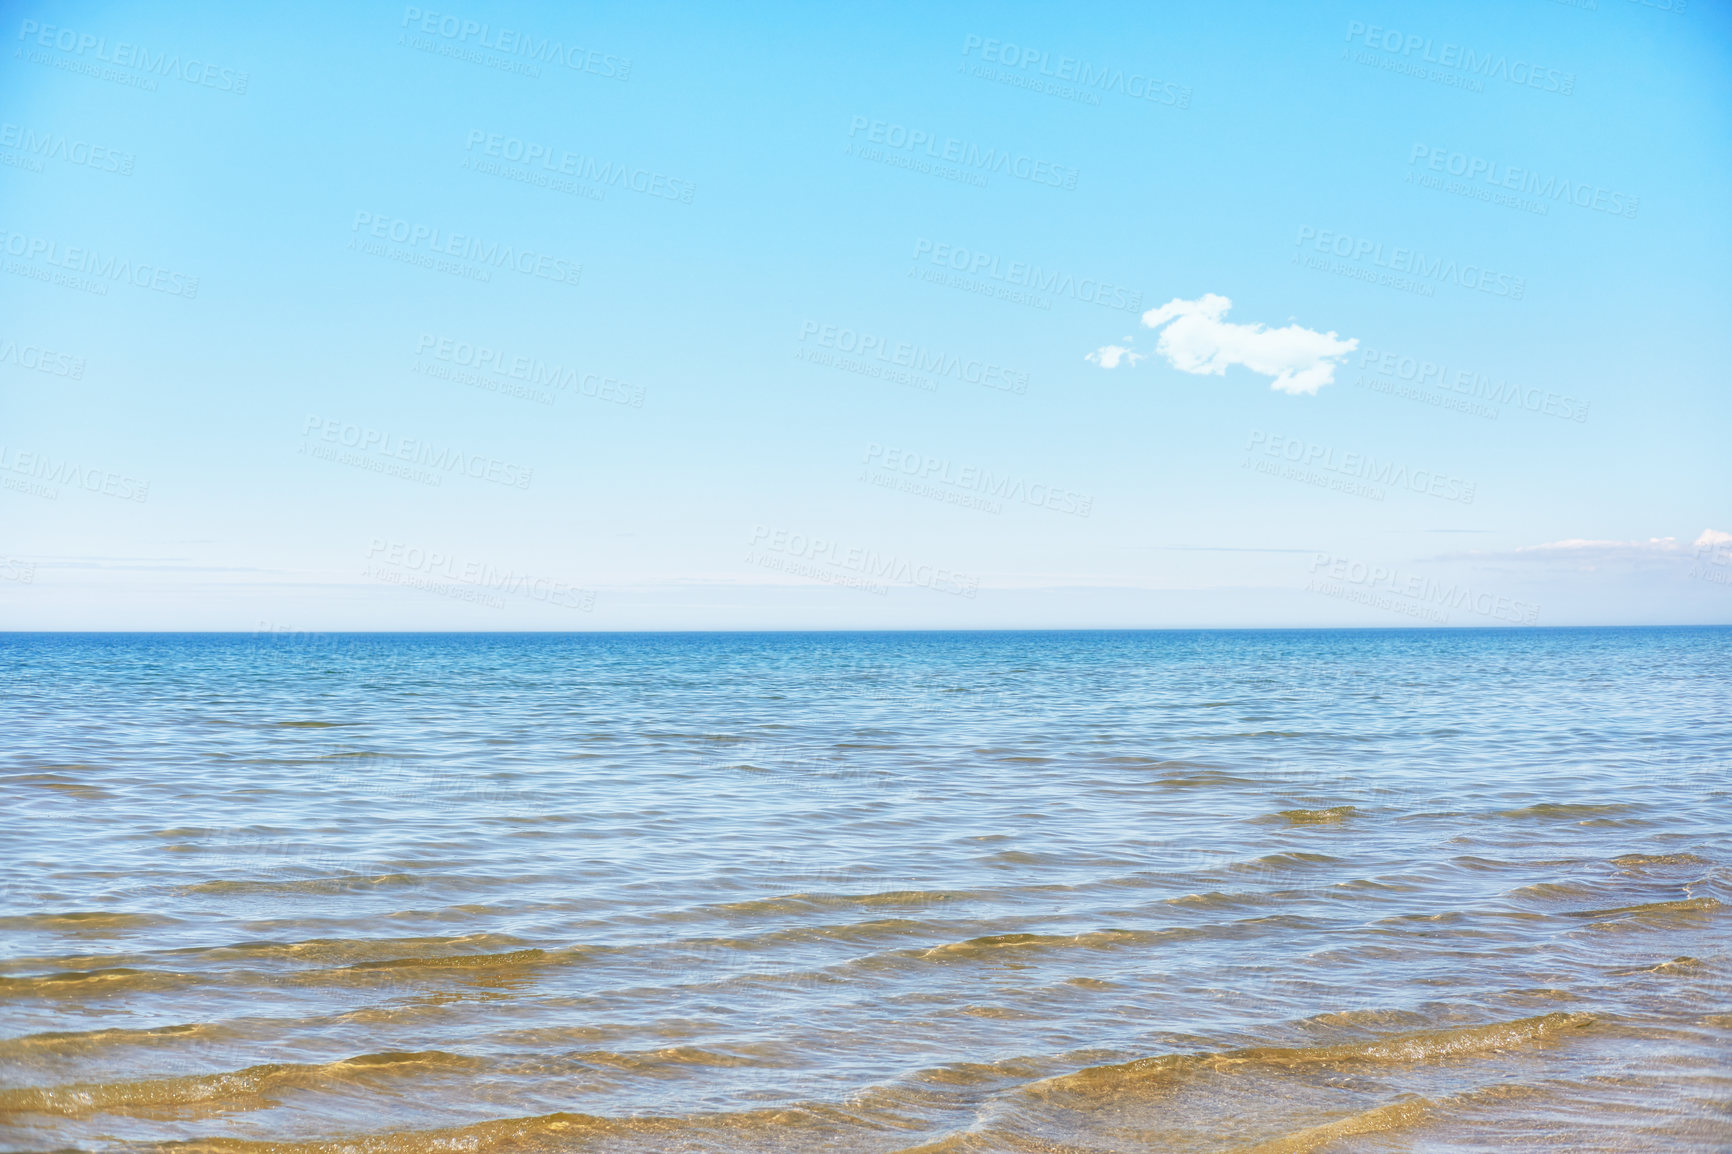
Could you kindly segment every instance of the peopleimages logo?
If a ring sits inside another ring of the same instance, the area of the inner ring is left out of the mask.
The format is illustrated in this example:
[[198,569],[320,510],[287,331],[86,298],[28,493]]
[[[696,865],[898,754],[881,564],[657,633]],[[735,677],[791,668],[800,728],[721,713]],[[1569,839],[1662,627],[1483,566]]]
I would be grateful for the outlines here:
[[[1476,483],[1433,470],[1411,468],[1405,464],[1353,451],[1342,452],[1333,447],[1261,430],[1252,430],[1244,450],[1252,461],[1258,454],[1306,469],[1312,469],[1370,486],[1386,486],[1471,505],[1475,497]],[[1374,499],[1382,500],[1380,492]]]
[[[864,474],[862,479],[930,497],[937,486],[958,491],[956,495],[979,498],[975,501],[956,500],[948,503],[962,504],[996,513],[1000,511],[999,501],[1024,504],[1083,517],[1091,515],[1093,496],[1055,485],[1035,482],[972,464],[957,464],[951,460],[874,442],[867,446],[862,464],[881,472]],[[896,484],[897,480],[912,484]]]
[[608,187],[621,188],[654,198],[691,204],[695,193],[695,183],[649,169],[602,160],[554,146],[476,129],[468,131],[465,148],[472,155],[479,149],[481,155],[533,170]]
[[[7,267],[9,271],[43,280],[49,280],[98,295],[106,295],[109,282],[123,282],[139,288],[190,299],[197,298],[199,279],[154,264],[136,263],[111,253],[106,256],[90,248],[62,244],[54,239],[14,232],[0,226],[0,246],[6,255],[31,263]],[[48,269],[34,267],[37,260],[62,272],[50,273]]]
[[1479,80],[1498,80],[1561,95],[1572,95],[1575,74],[1495,52],[1483,52],[1446,41],[1440,43],[1427,36],[1412,34],[1350,20],[1345,40],[1383,53],[1387,59],[1416,70],[1421,65],[1430,65],[1461,77]]
[[[985,278],[979,283],[994,282],[1033,293],[1064,297],[1105,308],[1136,312],[1142,309],[1142,293],[1093,278],[1083,277],[1021,261],[1001,261],[997,255],[917,237],[914,253],[915,264],[924,263],[960,274],[965,282],[970,278]],[[1027,295],[1011,293],[1005,299]],[[953,286],[969,288],[967,282]],[[991,291],[990,295],[1005,295]]]
[[42,171],[40,160],[57,160],[76,166],[123,175],[132,175],[135,156],[109,147],[45,131],[41,133],[29,127],[7,122],[0,125],[0,147],[16,150],[37,162],[33,167],[33,171]]
[[439,256],[450,256],[483,267],[466,270],[482,279],[490,279],[489,269],[503,269],[546,280],[575,286],[580,282],[582,264],[542,253],[466,234],[450,232],[436,227],[362,210],[356,212],[351,231],[368,237],[398,245],[407,262],[433,267],[450,263],[437,261]]
[[930,377],[947,378],[1013,393],[1027,393],[1028,375],[983,358],[966,358],[908,341],[900,341],[846,327],[807,320],[803,323],[800,338],[803,344],[809,341],[816,347],[876,361]]
[[442,471],[430,474],[431,483],[438,484],[445,474],[453,473],[506,486],[527,489],[533,478],[532,468],[445,446],[438,446],[422,438],[402,437],[394,433],[309,414],[304,423],[302,454],[364,467],[359,460],[345,460],[337,450],[346,449],[363,458],[377,458],[380,464],[400,462]]
[[[423,332],[417,342],[416,355],[480,374],[484,373],[522,383],[532,389],[561,391],[636,408],[643,406],[645,392],[643,387],[574,366],[548,362],[532,356],[518,354],[499,348]],[[487,391],[500,391],[498,387],[482,382]],[[551,404],[552,393],[526,397],[533,400],[545,395]]]
[[385,565],[408,574],[482,588],[490,592],[515,595],[564,608],[586,611],[593,610],[596,591],[509,568],[504,569],[485,561],[460,559],[452,554],[375,537],[367,553],[368,562],[376,566]]
[[1387,252],[1382,241],[1302,225],[1295,242],[1303,252],[1308,243],[1314,251],[1396,274],[1423,287],[1435,282],[1454,283],[1460,287],[1514,300],[1522,300],[1525,294],[1525,277],[1494,271],[1483,266],[1442,257],[1429,258],[1417,249],[1391,245]]
[[[28,478],[42,484],[29,487],[33,494],[51,499],[57,499],[57,491],[46,486],[66,486],[125,500],[142,503],[148,500],[149,482],[120,474],[103,468],[82,465],[68,458],[57,459],[46,453],[18,450],[0,443],[0,472]],[[7,478],[7,488],[20,487]]]
[[1443,390],[1501,405],[1518,406],[1528,411],[1580,423],[1587,419],[1589,402],[1536,387],[1525,387],[1471,368],[1453,369],[1447,364],[1367,347],[1361,354],[1360,367],[1386,377],[1437,390]]
[[1687,575],[1692,578],[1722,585],[1732,585],[1732,533],[1710,529],[1704,531],[1694,543],[1694,554],[1695,562]]
[[87,71],[94,68],[93,61],[144,74],[133,78],[133,85],[155,91],[155,78],[176,78],[193,85],[244,95],[247,90],[249,73],[188,57],[184,61],[179,53],[159,52],[153,55],[147,47],[122,41],[110,45],[105,37],[27,19],[21,22],[18,40],[34,47],[58,51],[66,56],[62,62],[46,61],[56,65],[71,64],[74,71]]
[[831,583],[854,586],[882,595],[888,582],[920,587],[973,599],[979,588],[978,576],[838,542],[834,540],[759,524],[753,530],[747,562]]
[[[1069,85],[1084,93],[1117,92],[1129,98],[1187,109],[1192,95],[1189,87],[1143,74],[1103,65],[1097,67],[1077,58],[1060,55],[1055,59],[1049,51],[970,34],[965,39],[962,55],[967,58],[977,51],[981,61],[1027,72]],[[1061,87],[1054,94],[1065,92]]]
[[980,176],[996,174],[1068,190],[1076,189],[1079,170],[1073,166],[1057,164],[1020,153],[988,147],[940,134],[931,130],[856,115],[851,118],[848,137],[853,141],[864,135],[864,141],[916,158],[958,165],[964,170]]
[[[1540,608],[1537,604],[1457,582],[1446,583],[1425,575],[1402,572],[1399,568],[1321,552],[1314,555],[1310,570],[1314,577],[1338,583],[1333,589],[1315,580],[1307,589],[1342,598],[1342,586],[1354,586],[1366,592],[1364,598],[1349,595],[1345,598],[1404,613],[1408,607],[1423,607],[1433,613],[1445,610],[1459,610],[1515,624],[1536,625]],[[1416,616],[1431,616],[1423,613],[1409,613]],[[1447,624],[1447,616],[1437,622]],[[1401,599],[1392,603],[1387,598]]]
[[20,368],[55,376],[78,380],[83,378],[86,365],[84,358],[58,352],[38,344],[21,342],[0,335],[0,364],[13,364]]
[[412,31],[441,38],[455,46],[470,46],[541,64],[557,64],[569,70],[624,82],[629,79],[631,67],[629,59],[527,32],[506,28],[495,28],[486,23],[410,6],[405,8],[401,26]]
[[1409,161],[1411,178],[1414,167],[1423,161],[1423,169],[1457,177],[1470,184],[1482,182],[1493,190],[1508,190],[1534,197],[1541,201],[1566,202],[1577,207],[1631,219],[1635,218],[1640,204],[1640,198],[1589,183],[1550,176],[1543,178],[1534,170],[1422,143],[1412,145]]

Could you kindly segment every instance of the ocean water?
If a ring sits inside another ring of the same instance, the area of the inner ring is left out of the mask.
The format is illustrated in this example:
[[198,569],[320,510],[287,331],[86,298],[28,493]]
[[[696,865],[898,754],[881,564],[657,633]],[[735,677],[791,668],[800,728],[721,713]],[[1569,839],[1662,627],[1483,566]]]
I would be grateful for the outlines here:
[[11,635],[0,637],[0,1150],[393,1151],[1688,1151],[1732,1149],[1732,629],[673,635]]

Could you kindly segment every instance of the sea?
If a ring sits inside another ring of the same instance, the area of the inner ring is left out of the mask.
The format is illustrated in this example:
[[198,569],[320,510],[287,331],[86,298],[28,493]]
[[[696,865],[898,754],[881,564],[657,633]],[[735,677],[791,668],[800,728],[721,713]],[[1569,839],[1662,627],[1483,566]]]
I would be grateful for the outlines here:
[[1732,1145],[1732,628],[617,634],[0,634],[0,1151],[308,1152],[874,1152],[1728,1151]]

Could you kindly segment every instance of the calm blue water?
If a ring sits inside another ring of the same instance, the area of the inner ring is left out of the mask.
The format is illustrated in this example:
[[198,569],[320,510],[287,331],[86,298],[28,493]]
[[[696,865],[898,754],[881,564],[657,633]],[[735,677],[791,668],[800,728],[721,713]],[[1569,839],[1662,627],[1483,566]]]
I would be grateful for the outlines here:
[[1731,1149],[1732,629],[669,635],[0,635],[0,1148],[24,1150],[151,1148],[411,1150],[1710,1150]]

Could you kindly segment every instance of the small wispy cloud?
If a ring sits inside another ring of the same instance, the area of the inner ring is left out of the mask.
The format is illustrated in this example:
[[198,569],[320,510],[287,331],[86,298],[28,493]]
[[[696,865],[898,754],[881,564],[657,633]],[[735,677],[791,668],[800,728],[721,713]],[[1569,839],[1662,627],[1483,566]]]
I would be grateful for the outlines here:
[[1680,552],[1683,548],[1674,537],[1627,541],[1573,538],[1520,547],[1514,551],[1519,554],[1537,554],[1543,556],[1596,557],[1661,555]]
[[1644,556],[1678,554],[1686,552],[1700,553],[1725,548],[1732,543],[1732,533],[1707,527],[1687,546],[1673,537],[1660,537],[1628,541],[1581,539],[1567,539],[1519,548],[1517,553],[1543,553],[1556,555]]
[[[1240,324],[1224,320],[1233,303],[1227,297],[1210,293],[1196,300],[1175,299],[1142,315],[1143,327],[1162,330],[1154,350],[1178,370],[1198,375],[1224,375],[1228,367],[1236,364],[1273,379],[1271,388],[1294,395],[1313,395],[1324,385],[1332,383],[1339,359],[1357,347],[1357,339],[1342,339],[1333,331],[1322,333],[1294,324],[1273,330],[1260,323]],[[1127,336],[1125,344],[1105,345],[1085,357],[1106,370],[1137,363],[1147,356],[1134,351]]]
[[[1132,366],[1147,358],[1145,354],[1136,353],[1129,346],[1107,345],[1087,355],[1086,359],[1107,369],[1117,368],[1122,362]],[[1134,339],[1127,336],[1126,340]]]
[[1618,562],[1635,563],[1665,561],[1732,551],[1732,533],[1708,528],[1687,544],[1672,536],[1633,540],[1570,538],[1521,547],[1505,551],[1474,551],[1450,555],[1448,559],[1553,562],[1587,568]]

